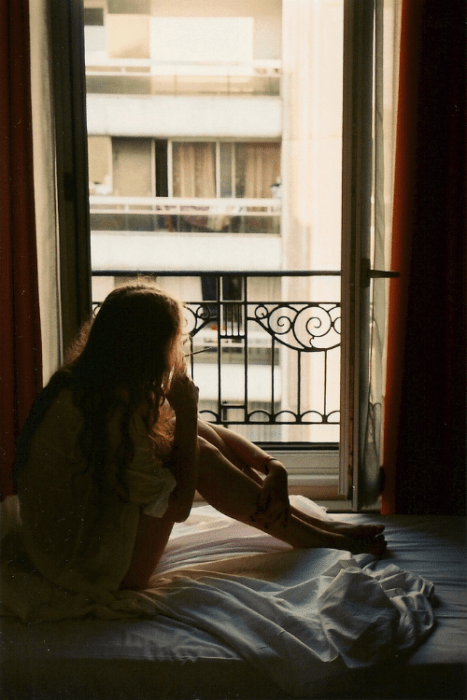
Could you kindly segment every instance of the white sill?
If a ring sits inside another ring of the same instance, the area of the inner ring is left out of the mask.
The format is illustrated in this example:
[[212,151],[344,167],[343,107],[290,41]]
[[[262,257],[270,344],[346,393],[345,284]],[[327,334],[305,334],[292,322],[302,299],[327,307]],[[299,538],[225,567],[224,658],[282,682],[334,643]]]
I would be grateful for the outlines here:
[[[268,454],[274,456],[282,462],[287,469],[288,473],[289,493],[293,495],[303,495],[325,507],[329,511],[339,511],[348,512],[352,511],[351,502],[343,496],[338,493],[338,481],[339,459],[338,450],[279,450],[268,450]],[[196,504],[202,505],[202,499],[197,493]]]
[[288,470],[289,493],[303,495],[317,501],[338,501],[340,505],[346,499],[338,493],[339,459],[338,450],[284,450],[272,450],[268,452],[279,459]]

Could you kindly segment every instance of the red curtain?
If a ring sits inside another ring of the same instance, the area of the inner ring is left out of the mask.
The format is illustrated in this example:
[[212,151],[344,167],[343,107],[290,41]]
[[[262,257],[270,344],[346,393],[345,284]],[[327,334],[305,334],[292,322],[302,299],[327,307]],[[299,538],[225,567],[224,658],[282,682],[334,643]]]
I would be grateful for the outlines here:
[[401,272],[400,280],[391,282],[389,314],[384,466],[386,482],[383,498],[383,513],[414,513],[437,514],[465,513],[466,479],[466,203],[465,96],[466,6],[464,1],[404,0],[402,10],[399,101],[396,152],[392,268]]
[[0,194],[1,198],[0,279],[0,394],[1,440],[0,448],[1,464],[1,499],[13,492],[11,473],[16,437],[42,384],[42,366],[34,208],[29,40],[29,0],[0,0]]

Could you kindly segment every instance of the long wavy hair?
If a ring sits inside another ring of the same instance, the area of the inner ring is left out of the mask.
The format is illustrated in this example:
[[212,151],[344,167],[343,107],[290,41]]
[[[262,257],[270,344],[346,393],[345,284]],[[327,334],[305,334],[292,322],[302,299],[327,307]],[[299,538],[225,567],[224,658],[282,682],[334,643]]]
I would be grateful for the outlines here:
[[156,452],[169,446],[170,438],[164,418],[164,398],[169,386],[172,373],[185,370],[182,349],[182,319],[181,304],[147,280],[140,280],[117,288],[109,294],[93,319],[83,326],[77,338],[68,350],[64,364],[53,376],[36,401],[18,441],[14,471],[16,485],[20,483],[21,471],[28,459],[32,439],[49,406],[63,389],[71,388],[75,405],[80,409],[83,417],[83,425],[78,443],[86,462],[86,471],[91,474],[100,497],[104,496],[109,466],[108,424],[114,415],[120,422],[120,442],[113,457],[118,485],[126,494],[125,469],[134,456],[134,446],[130,436],[130,421],[137,410],[144,409],[141,413]]

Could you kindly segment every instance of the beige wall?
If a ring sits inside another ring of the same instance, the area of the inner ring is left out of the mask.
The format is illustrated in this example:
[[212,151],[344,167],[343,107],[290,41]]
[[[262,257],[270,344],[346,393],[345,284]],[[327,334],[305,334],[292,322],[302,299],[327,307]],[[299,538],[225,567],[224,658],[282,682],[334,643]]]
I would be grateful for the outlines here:
[[113,138],[113,176],[114,194],[118,196],[152,196],[154,178],[151,139]]
[[150,17],[146,15],[120,14],[107,14],[106,19],[107,29],[108,27],[107,38],[108,56],[111,58],[150,58]]
[[193,0],[152,0],[152,16],[174,17],[178,16],[195,17],[254,17],[254,38],[253,55],[255,59],[281,59],[281,22],[282,4],[281,0],[235,0],[203,0],[202,2]]
[[88,165],[90,186],[92,191],[91,185],[98,184],[107,185],[109,189],[109,195],[111,190],[112,176],[112,151],[111,138],[108,136],[89,136],[88,141]]

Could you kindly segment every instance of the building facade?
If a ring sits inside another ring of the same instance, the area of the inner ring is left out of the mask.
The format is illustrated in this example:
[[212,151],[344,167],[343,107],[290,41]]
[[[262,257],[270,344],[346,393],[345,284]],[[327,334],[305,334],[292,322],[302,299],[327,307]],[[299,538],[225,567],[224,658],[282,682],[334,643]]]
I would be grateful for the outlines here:
[[209,420],[220,420],[260,441],[294,443],[337,443],[339,431],[340,301],[340,270],[342,119],[343,0],[148,0],[84,0],[93,301],[99,302],[115,285],[141,271],[154,274],[159,284],[187,302],[187,329],[194,333],[187,352],[203,351],[188,361],[203,398],[201,409]]

